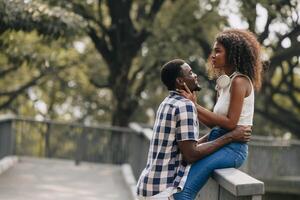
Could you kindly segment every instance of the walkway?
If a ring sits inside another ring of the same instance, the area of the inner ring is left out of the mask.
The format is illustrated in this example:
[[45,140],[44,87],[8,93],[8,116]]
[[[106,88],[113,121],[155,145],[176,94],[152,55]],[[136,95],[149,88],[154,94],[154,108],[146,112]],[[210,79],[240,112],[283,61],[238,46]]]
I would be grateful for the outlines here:
[[84,200],[131,200],[130,190],[126,186],[121,170],[121,167],[113,165],[83,163],[78,166],[75,166],[74,161],[70,161],[55,159],[43,159],[37,158],[21,157],[19,163],[4,173],[0,177],[0,200]]

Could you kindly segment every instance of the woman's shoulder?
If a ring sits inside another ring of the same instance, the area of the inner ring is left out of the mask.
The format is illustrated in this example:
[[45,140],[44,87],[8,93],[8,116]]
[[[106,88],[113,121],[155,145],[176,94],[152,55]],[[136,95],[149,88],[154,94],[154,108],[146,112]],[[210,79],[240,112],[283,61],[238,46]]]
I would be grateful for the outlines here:
[[252,81],[245,75],[241,74],[236,74],[232,79],[232,81],[231,79],[232,84],[248,84]]
[[231,89],[233,88],[237,88],[246,90],[247,92],[246,96],[248,96],[250,93],[252,89],[252,83],[250,79],[250,77],[249,79],[246,75],[240,74],[238,74],[234,76],[231,81]]

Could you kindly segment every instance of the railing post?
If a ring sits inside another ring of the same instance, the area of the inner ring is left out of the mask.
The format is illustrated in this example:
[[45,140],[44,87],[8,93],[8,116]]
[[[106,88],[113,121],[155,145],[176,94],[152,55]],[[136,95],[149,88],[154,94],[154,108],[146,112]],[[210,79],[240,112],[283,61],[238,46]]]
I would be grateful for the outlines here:
[[8,155],[13,155],[15,152],[15,135],[13,127],[13,123],[14,121],[15,120],[11,119],[0,120],[0,158],[2,158]]
[[75,158],[75,165],[79,165],[80,163],[84,158],[84,157],[86,150],[86,144],[87,140],[86,142],[87,132],[86,130],[83,126],[80,132],[77,137],[77,146]]
[[51,125],[48,121],[46,124],[45,139],[45,157],[50,157],[48,158],[52,157],[51,152],[50,142],[51,130]]

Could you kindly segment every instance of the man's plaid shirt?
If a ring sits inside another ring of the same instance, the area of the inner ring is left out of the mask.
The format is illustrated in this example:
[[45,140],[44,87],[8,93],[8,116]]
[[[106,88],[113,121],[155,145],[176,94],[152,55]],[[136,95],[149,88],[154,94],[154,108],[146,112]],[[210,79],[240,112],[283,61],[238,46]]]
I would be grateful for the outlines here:
[[197,112],[193,102],[181,96],[176,91],[170,91],[170,95],[164,99],[164,100],[160,105],[157,112],[155,123],[153,129],[153,134],[149,150],[147,163],[146,167],[141,174],[137,186],[137,195],[146,197],[153,196],[171,187],[174,189],[182,189],[185,183],[190,167],[184,160],[178,146],[178,141],[191,140],[197,140],[199,136],[199,125],[197,117]]

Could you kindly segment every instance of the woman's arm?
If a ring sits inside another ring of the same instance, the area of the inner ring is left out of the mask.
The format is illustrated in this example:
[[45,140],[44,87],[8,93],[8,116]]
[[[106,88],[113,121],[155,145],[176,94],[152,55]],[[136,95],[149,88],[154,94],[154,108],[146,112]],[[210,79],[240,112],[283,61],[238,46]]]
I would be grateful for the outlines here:
[[245,77],[241,76],[237,76],[232,80],[231,89],[231,95],[229,107],[227,116],[225,116],[219,115],[208,110],[201,106],[196,103],[195,93],[192,93],[187,90],[188,91],[180,91],[182,95],[191,100],[195,103],[197,109],[198,115],[198,119],[206,125],[210,127],[217,126],[219,126],[229,130],[231,130],[235,128],[239,119],[241,112],[243,104],[244,98],[248,95],[249,95],[251,90],[251,86],[248,79]]
[[208,142],[208,139],[209,133],[206,134],[198,139],[197,144],[199,144],[203,143]]
[[251,127],[247,126],[239,126],[239,127],[220,137],[215,140],[207,142],[203,142],[201,143],[193,141],[195,140],[190,140],[178,141],[178,146],[180,150],[183,155],[183,159],[189,163],[192,163],[214,152],[225,145],[231,142],[237,141],[238,142],[247,142],[250,140],[251,134]]

